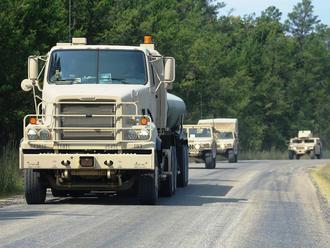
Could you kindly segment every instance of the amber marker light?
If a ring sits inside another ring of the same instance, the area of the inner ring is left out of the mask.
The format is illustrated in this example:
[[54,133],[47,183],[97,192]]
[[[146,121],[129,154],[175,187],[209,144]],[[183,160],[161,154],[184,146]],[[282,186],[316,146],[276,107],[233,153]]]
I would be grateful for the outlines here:
[[35,117],[30,117],[29,120],[29,124],[35,125],[36,123],[37,125],[37,118]]
[[148,121],[149,120],[145,117],[142,117],[140,120],[140,125],[147,125]]
[[152,44],[152,36],[148,35],[145,35],[144,38],[144,44]]

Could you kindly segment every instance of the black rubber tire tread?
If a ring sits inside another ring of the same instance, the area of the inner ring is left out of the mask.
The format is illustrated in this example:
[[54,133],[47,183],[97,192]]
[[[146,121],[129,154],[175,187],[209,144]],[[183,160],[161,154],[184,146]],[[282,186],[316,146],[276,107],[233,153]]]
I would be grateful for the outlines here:
[[310,159],[315,159],[316,157],[315,153],[316,152],[312,151],[310,153]]
[[297,160],[300,160],[300,155],[296,154],[295,157]]
[[158,197],[158,187],[156,187],[156,183],[155,180],[159,181],[158,180],[158,174],[154,172],[147,173],[145,174],[141,174],[139,178],[138,197],[140,204],[145,205],[154,205],[157,203]]
[[208,169],[214,169],[214,158],[212,158],[212,154],[210,151],[209,153],[205,153],[204,158],[205,164],[205,168]]
[[228,162],[230,163],[234,163],[235,161],[235,155],[233,151],[231,149],[228,153]]
[[289,151],[288,153],[288,157],[290,160],[294,159],[294,152],[293,151]]
[[39,172],[35,172],[31,169],[28,169],[24,170],[24,181],[25,197],[27,204],[41,204],[45,202],[46,196],[46,188],[43,184],[41,176]]
[[188,167],[189,165],[188,150],[188,146],[186,145],[182,145],[176,150],[180,152],[177,152],[178,161],[179,171],[180,169],[180,174],[178,174],[177,182],[177,186],[180,187],[186,187],[188,184],[188,175],[189,171]]

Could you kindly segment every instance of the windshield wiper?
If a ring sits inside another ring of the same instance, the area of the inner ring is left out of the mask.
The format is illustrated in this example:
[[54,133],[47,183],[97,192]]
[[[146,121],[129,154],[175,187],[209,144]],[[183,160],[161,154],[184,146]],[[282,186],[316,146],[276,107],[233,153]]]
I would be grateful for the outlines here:
[[119,81],[121,84],[129,84],[131,83],[125,80],[127,79],[121,78],[111,78],[111,80]]

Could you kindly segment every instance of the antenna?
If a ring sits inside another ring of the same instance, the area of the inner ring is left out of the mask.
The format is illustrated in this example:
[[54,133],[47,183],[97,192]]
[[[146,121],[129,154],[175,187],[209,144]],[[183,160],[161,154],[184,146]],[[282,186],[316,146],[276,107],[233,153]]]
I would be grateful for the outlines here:
[[68,33],[68,38],[70,43],[71,41],[71,0],[69,0],[69,21],[68,19],[69,23],[68,30],[69,28]]

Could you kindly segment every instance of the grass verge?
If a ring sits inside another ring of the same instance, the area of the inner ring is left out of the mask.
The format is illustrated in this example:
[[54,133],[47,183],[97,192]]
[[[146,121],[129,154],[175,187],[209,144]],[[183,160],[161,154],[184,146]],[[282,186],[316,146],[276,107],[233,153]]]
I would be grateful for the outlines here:
[[312,170],[310,172],[313,179],[317,185],[319,189],[321,194],[325,197],[328,203],[330,203],[330,165],[327,165],[320,168],[316,168]]
[[23,180],[18,164],[18,152],[17,145],[11,142],[1,148],[0,153],[0,197],[6,197],[15,194],[21,193],[23,190]]
[[276,149],[270,149],[272,150],[264,151],[241,151],[239,155],[239,159],[242,160],[279,160],[288,159],[288,152],[286,151],[274,150]]

